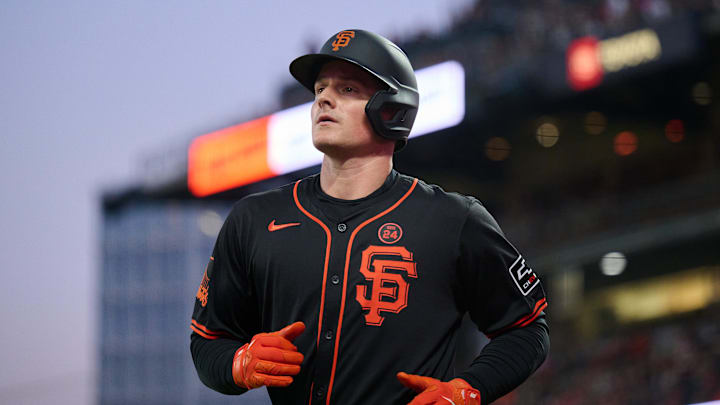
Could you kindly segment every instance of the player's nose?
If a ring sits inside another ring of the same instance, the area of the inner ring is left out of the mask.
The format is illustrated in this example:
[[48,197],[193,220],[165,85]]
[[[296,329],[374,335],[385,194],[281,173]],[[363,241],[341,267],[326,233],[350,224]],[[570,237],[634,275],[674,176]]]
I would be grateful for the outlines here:
[[324,90],[317,94],[315,98],[315,102],[321,107],[326,107],[335,108],[335,95],[333,89],[329,88],[322,89]]

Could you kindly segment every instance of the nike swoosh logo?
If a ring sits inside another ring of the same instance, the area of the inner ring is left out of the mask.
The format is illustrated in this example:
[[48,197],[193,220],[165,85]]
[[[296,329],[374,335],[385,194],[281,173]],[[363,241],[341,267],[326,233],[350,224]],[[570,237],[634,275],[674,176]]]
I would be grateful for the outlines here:
[[268,225],[268,229],[271,233],[272,232],[286,228],[300,225],[300,223],[293,223],[279,224],[275,225],[275,220],[274,220]]
[[441,395],[441,397],[449,402],[450,404],[455,405],[457,405],[449,398]]

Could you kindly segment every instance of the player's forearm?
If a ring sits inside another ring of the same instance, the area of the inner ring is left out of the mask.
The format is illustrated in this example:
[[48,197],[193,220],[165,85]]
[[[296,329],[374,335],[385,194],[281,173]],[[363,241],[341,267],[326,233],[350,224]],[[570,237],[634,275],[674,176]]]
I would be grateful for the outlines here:
[[523,328],[514,329],[496,337],[487,344],[481,353],[473,362],[469,368],[458,376],[480,391],[483,404],[489,403],[511,391],[527,379],[543,362],[547,356],[549,348],[549,330],[544,318],[540,317],[533,323]]
[[248,391],[235,385],[232,375],[232,367],[233,357],[238,348],[242,346],[242,343],[231,339],[219,339],[209,340],[194,334],[191,337],[191,351],[193,360],[200,380],[208,387],[221,393],[229,395],[237,395]]

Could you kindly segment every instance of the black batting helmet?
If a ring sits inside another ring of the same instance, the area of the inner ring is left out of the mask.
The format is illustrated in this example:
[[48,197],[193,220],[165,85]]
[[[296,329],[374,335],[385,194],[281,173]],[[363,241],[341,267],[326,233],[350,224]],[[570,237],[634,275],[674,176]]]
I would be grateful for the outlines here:
[[[404,147],[417,114],[419,103],[419,95],[414,71],[406,54],[395,44],[382,36],[363,30],[342,30],[328,39],[318,53],[305,55],[297,58],[290,64],[290,72],[302,85],[314,93],[314,83],[323,65],[331,60],[343,60],[357,65],[384,83],[388,87],[375,93],[367,103],[365,111],[373,130],[382,137],[396,141],[396,151]],[[383,120],[380,113],[384,109],[395,112],[391,120]]]

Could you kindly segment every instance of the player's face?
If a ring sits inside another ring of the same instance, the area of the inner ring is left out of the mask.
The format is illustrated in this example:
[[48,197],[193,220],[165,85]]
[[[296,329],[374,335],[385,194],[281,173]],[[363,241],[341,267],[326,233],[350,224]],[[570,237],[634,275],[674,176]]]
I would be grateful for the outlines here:
[[337,156],[360,155],[374,152],[379,146],[389,142],[374,134],[365,112],[365,107],[369,99],[380,89],[380,85],[375,78],[362,69],[350,63],[342,61],[333,61],[324,65],[319,74],[314,87],[316,97],[311,109],[312,123],[312,137],[314,146],[323,153]]

